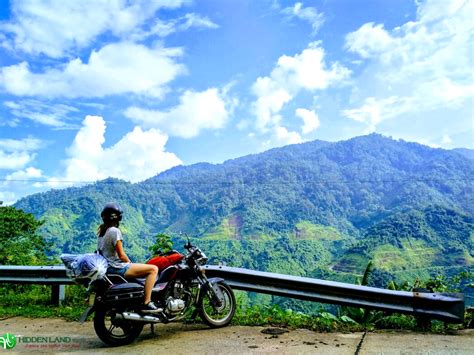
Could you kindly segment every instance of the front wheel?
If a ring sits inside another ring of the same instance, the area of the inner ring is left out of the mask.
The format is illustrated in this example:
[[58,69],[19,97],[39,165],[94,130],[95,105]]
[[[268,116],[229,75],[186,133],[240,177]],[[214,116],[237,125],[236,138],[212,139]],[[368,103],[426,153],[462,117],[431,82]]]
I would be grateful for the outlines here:
[[220,282],[213,285],[220,300],[221,305],[217,305],[212,301],[212,297],[210,294],[211,290],[208,290],[205,295],[203,295],[198,306],[200,316],[205,323],[214,328],[227,326],[230,323],[236,310],[236,303],[234,294],[231,288],[224,282]]
[[142,323],[120,320],[115,317],[116,312],[109,310],[96,311],[94,318],[94,328],[97,335],[104,343],[113,346],[119,346],[128,344],[134,341],[140,334],[143,328],[144,324]]

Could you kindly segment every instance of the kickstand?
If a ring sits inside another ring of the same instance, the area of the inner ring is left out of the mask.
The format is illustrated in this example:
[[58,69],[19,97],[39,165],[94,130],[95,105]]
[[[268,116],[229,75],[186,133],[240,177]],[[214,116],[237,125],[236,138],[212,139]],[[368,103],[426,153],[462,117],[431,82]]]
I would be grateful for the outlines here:
[[154,336],[155,335],[154,324],[152,323],[150,324],[151,328],[151,332]]

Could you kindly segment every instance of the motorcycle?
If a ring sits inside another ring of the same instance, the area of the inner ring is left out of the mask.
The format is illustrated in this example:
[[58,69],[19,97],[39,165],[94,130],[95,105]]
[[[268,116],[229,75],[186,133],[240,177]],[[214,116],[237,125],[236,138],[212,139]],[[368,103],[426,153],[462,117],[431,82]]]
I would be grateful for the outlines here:
[[[230,323],[236,310],[236,303],[234,294],[230,286],[221,278],[207,278],[203,267],[209,259],[198,247],[192,245],[189,241],[183,246],[187,251],[186,256],[175,251],[171,253],[159,256],[165,260],[171,255],[172,264],[160,271],[152,292],[152,300],[158,307],[162,308],[162,312],[155,314],[144,314],[140,312],[143,307],[144,289],[144,279],[125,279],[119,275],[109,274],[90,282],[89,308],[82,314],[80,321],[84,322],[86,318],[94,312],[93,324],[96,334],[105,343],[112,346],[126,345],[134,341],[140,334],[145,324],[165,323],[183,320],[193,311],[190,320],[194,320],[198,314],[204,322],[211,327],[224,327]],[[154,263],[155,259],[151,259],[148,263]]]

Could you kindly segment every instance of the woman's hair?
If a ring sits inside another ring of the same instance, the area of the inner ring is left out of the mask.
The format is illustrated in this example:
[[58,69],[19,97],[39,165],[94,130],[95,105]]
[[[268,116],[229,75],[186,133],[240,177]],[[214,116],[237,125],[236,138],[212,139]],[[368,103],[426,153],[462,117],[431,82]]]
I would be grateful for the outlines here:
[[101,224],[98,228],[97,233],[98,237],[103,237],[108,229],[111,227],[118,227],[119,225],[119,221],[109,221]]
[[103,237],[105,234],[108,228],[113,227],[118,227],[119,223],[122,219],[122,210],[118,204],[113,203],[106,204],[101,213],[101,217],[103,222],[99,227],[97,233],[99,237]]

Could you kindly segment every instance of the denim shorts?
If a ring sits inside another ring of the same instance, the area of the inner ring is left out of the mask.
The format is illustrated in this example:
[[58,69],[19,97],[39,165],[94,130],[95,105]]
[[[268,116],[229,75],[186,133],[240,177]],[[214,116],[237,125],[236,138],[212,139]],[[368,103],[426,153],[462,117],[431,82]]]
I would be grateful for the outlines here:
[[125,274],[130,267],[131,266],[130,264],[126,264],[123,268],[118,268],[111,266],[110,265],[107,269],[107,274],[117,274],[123,277],[125,276]]

